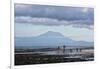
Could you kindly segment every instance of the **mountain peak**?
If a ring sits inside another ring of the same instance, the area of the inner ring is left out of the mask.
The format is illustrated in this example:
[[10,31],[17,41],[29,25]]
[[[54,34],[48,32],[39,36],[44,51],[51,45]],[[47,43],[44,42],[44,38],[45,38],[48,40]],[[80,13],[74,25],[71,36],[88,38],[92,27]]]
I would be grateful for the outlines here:
[[38,37],[59,37],[57,38],[61,37],[65,37],[60,33],[58,32],[49,31],[47,32],[42,34]]
[[[45,33],[55,33],[54,31],[49,31]],[[57,33],[57,32],[56,33]]]
[[52,31],[49,31],[45,33],[54,34],[60,34],[62,33]]

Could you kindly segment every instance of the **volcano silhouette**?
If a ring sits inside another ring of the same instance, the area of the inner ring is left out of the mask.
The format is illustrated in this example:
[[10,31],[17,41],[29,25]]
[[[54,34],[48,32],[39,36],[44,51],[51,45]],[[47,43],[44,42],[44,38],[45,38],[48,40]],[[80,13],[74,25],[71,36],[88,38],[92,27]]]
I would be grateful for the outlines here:
[[49,31],[47,32],[42,34],[36,37],[25,37],[21,38],[23,37],[17,38],[19,37],[15,38],[15,42],[16,46],[61,46],[65,45],[72,46],[83,46],[81,45],[85,46],[89,46],[93,45],[93,42],[80,41],[76,41],[66,37],[65,38],[63,34],[62,36],[62,34],[58,32]]

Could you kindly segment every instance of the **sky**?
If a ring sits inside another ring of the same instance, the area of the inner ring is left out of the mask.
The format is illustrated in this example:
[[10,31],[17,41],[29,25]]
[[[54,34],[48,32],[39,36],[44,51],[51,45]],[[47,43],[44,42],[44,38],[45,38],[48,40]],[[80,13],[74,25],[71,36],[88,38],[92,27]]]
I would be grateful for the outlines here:
[[88,42],[94,41],[94,36],[93,38],[94,34],[94,10],[93,8],[83,7],[79,7],[63,6],[56,6],[44,5],[28,4],[15,4],[15,36],[18,37],[35,37],[40,35],[49,31],[59,32],[60,33],[66,37],[67,37],[74,40],[81,41],[90,41]]

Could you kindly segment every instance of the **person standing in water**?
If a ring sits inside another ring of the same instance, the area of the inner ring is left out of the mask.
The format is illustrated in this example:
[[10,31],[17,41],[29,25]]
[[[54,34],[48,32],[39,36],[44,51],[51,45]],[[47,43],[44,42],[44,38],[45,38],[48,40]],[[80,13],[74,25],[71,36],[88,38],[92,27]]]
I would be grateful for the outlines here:
[[57,51],[58,55],[60,52],[60,47],[58,46]]
[[63,54],[65,54],[65,50],[66,46],[64,44],[63,49]]

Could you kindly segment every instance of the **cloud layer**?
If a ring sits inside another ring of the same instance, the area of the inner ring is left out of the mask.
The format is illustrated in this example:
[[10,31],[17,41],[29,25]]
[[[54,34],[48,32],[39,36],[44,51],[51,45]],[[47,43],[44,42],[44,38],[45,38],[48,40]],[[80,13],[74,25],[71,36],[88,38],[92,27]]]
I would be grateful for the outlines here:
[[37,25],[46,25],[50,26],[61,25],[73,25],[73,27],[78,27],[82,28],[80,27],[89,28],[93,28],[94,22],[94,10],[93,8],[79,7],[68,7],[56,6],[40,5],[36,5],[20,4],[15,4],[15,22],[18,23],[29,23]]

